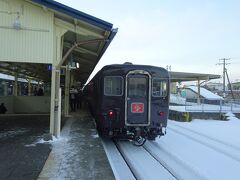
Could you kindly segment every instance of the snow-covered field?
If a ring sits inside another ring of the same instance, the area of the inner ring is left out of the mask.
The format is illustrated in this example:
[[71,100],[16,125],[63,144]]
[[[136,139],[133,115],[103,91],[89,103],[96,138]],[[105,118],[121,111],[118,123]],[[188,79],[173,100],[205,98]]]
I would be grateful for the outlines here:
[[[153,142],[147,141],[143,147],[137,147],[126,141],[114,143],[104,142],[105,149],[114,172],[116,179],[123,179],[121,167],[130,168],[133,176],[127,175],[133,179],[185,179],[189,180],[202,179],[225,180],[240,179],[240,120],[229,114],[229,121],[207,120],[194,120],[191,122],[183,122],[169,121],[166,136],[160,138]],[[124,161],[119,160],[120,156],[124,156]],[[116,153],[116,149],[122,153]]]

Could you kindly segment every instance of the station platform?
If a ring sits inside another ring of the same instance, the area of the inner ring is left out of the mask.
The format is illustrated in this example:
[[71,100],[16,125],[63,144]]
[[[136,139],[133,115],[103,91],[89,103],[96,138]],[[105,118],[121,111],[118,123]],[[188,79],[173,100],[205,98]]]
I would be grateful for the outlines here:
[[32,179],[36,179],[41,171],[46,161],[51,150],[51,144],[47,143],[35,143],[42,139],[43,139],[45,134],[49,132],[49,115],[39,114],[32,115],[26,114],[1,114],[0,117],[0,179],[3,180],[7,179],[12,180],[26,179],[28,180]]
[[70,117],[66,120],[65,124],[61,132],[61,136],[58,140],[54,140],[52,144],[52,150],[37,180],[54,179],[84,179],[82,180],[91,179],[101,179],[110,180],[115,179],[110,165],[104,150],[101,140],[98,136],[91,115],[87,111],[81,110],[77,112],[71,113]]

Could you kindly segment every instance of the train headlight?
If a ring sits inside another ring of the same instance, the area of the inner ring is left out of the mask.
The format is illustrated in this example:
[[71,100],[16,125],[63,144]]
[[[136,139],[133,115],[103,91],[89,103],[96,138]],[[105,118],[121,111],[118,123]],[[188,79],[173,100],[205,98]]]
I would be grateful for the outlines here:
[[114,114],[113,110],[109,110],[107,114],[108,114],[109,117],[113,117],[114,115]]
[[157,114],[161,117],[164,116],[164,112],[162,111],[161,111]]

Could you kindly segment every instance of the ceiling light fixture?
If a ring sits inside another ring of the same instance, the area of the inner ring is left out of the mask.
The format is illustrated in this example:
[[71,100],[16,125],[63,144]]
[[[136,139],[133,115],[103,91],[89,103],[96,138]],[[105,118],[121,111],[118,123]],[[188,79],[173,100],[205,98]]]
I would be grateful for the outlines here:
[[79,68],[79,62],[76,63],[76,68]]

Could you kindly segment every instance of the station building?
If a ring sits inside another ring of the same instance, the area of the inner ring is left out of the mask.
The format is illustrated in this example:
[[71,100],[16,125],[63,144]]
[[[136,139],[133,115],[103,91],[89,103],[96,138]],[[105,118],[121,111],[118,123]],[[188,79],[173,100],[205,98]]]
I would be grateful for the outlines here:
[[[49,0],[0,0],[0,40],[1,44],[0,51],[0,73],[10,75],[14,77],[13,92],[13,96],[4,96],[0,98],[0,102],[5,103],[10,114],[33,114],[40,113],[50,114],[50,133],[59,137],[61,120],[61,115],[68,116],[69,102],[69,88],[72,84],[81,86],[85,83],[104,53],[107,49],[117,32],[117,29],[114,29],[112,24],[69,7],[55,1]],[[43,87],[47,93],[42,97],[32,96],[33,85],[37,87]],[[20,92],[19,78],[26,80],[28,85],[27,94],[23,95]],[[61,102],[62,98],[65,101]]]

